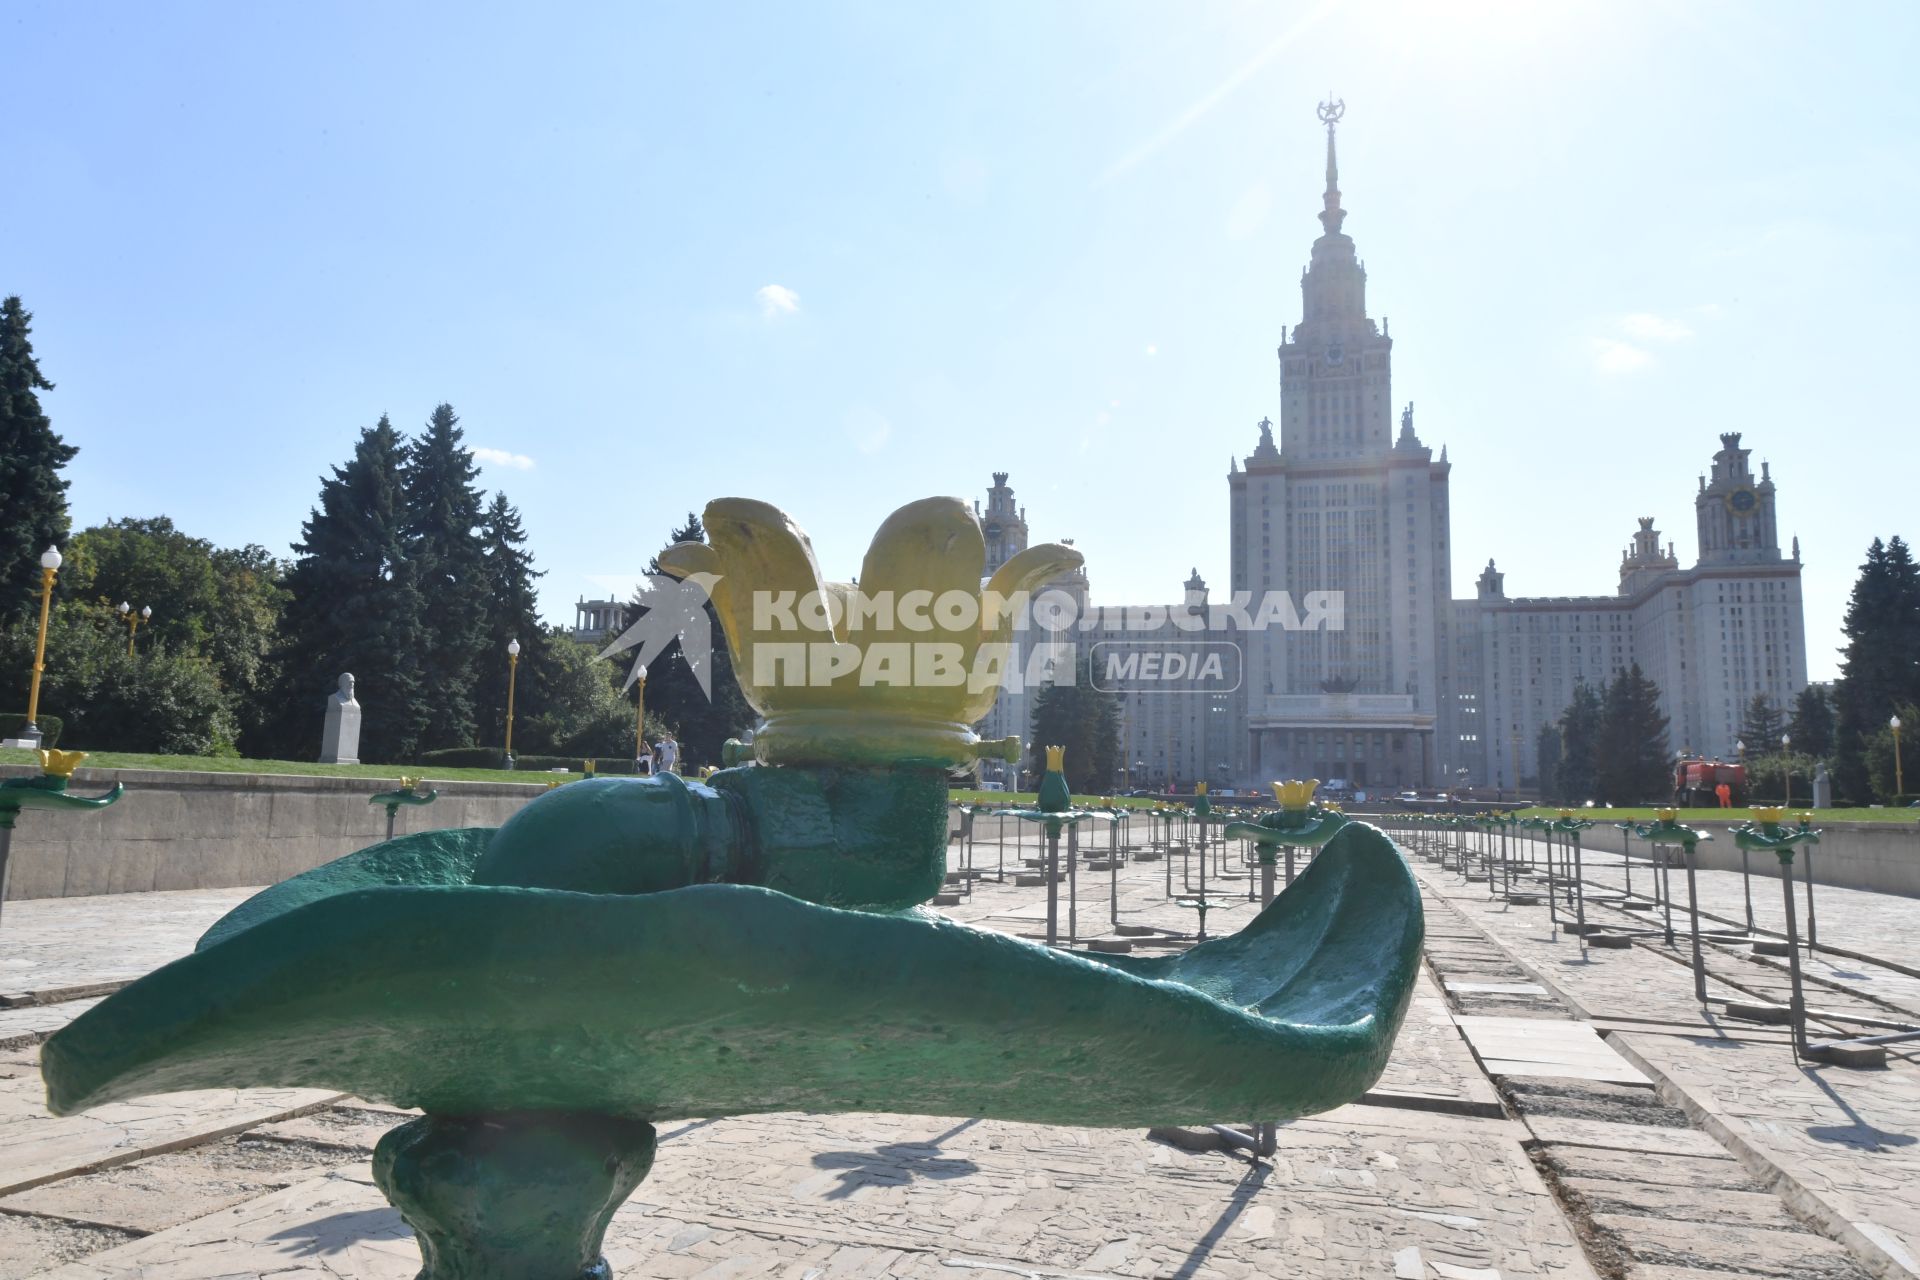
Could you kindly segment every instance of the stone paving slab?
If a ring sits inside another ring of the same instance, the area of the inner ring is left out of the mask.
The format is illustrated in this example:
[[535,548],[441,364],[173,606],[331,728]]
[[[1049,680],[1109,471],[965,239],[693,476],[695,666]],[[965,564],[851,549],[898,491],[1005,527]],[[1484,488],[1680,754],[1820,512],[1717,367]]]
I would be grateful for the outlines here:
[[342,1095],[308,1089],[209,1090],[170,1094],[106,1105],[80,1115],[55,1118],[46,1112],[35,1052],[28,1050],[9,1055],[10,1074],[0,1074],[0,1196],[12,1194],[51,1180],[163,1152],[280,1119],[324,1105]]
[[1526,1120],[1527,1127],[1539,1141],[1572,1146],[1593,1147],[1652,1156],[1716,1157],[1724,1154],[1723,1148],[1711,1137],[1700,1130],[1631,1124],[1557,1116],[1533,1116]]
[[1488,1071],[1495,1075],[1563,1076],[1571,1078],[1632,1084],[1649,1084],[1646,1076],[1605,1043],[1588,1023],[1546,1019],[1461,1015],[1456,1021]]
[[[1549,1277],[1590,1280],[1594,1274],[1518,1142],[1524,1131],[1510,1122],[1436,1116],[1357,1106],[1283,1126],[1271,1169],[1219,1154],[1191,1154],[1126,1131],[1071,1129],[911,1117],[781,1115],[688,1124],[667,1130],[653,1175],[613,1220],[607,1254],[617,1274],[632,1277],[899,1277],[1013,1276],[1250,1278],[1255,1277]],[[47,1272],[51,1280],[187,1280],[263,1275],[362,1280],[411,1280],[419,1261],[403,1226],[358,1165]]]
[[99,997],[49,1004],[32,1004],[0,1010],[0,1051],[35,1045],[86,1010],[99,1002]]
[[6,902],[0,950],[0,1005],[30,1003],[50,993],[128,982],[187,952],[205,929],[258,889],[225,889],[24,900]]

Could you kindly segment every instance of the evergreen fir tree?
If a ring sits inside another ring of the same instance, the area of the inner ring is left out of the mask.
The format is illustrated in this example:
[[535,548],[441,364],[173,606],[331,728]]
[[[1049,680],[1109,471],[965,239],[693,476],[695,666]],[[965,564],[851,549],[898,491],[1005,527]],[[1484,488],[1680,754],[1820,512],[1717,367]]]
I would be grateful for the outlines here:
[[1562,804],[1572,805],[1583,803],[1597,794],[1596,755],[1603,717],[1603,703],[1598,693],[1583,682],[1577,682],[1570,702],[1559,720],[1561,751],[1555,774],[1555,789]]
[[0,302],[0,627],[11,626],[36,610],[42,577],[39,558],[50,545],[65,544],[69,528],[65,481],[59,473],[78,452],[54,432],[36,394],[54,387],[39,370],[30,341],[32,314],[25,311],[17,295]]
[[1809,685],[1801,690],[1796,698],[1788,731],[1795,749],[1816,760],[1826,760],[1831,757],[1834,741],[1834,721],[1832,705],[1824,689],[1815,685]]
[[[1545,801],[1559,801],[1562,797],[1559,787],[1559,770],[1562,749],[1559,725],[1550,723],[1541,726],[1536,740],[1537,768],[1536,778],[1531,779]],[[1523,787],[1530,780],[1523,778],[1519,781]]]
[[1848,641],[1843,649],[1841,675],[1835,686],[1834,779],[1836,798],[1862,804],[1873,792],[1866,757],[1868,745],[1882,731],[1895,708],[1920,702],[1920,574],[1905,543],[1897,536],[1884,543],[1875,538],[1853,589],[1842,627]]
[[1594,753],[1596,796],[1601,802],[1619,805],[1641,804],[1665,798],[1672,788],[1667,717],[1660,711],[1660,691],[1635,663],[1608,685],[1604,694],[1602,715]]
[[1746,746],[1746,753],[1750,756],[1773,754],[1780,750],[1780,737],[1786,732],[1784,719],[1781,712],[1765,694],[1755,694],[1744,710],[1739,736]]
[[402,440],[384,415],[376,427],[363,431],[350,460],[322,482],[319,504],[305,523],[288,578],[282,649],[275,657],[281,681],[280,713],[269,733],[277,752],[295,760],[314,757],[319,747],[323,702],[341,673],[353,673],[362,709],[361,758],[374,762],[408,761],[421,750],[424,727],[422,598],[417,571],[406,553],[405,509],[401,474],[405,453]]
[[452,407],[444,403],[435,408],[422,435],[408,446],[401,479],[405,500],[407,549],[423,604],[422,627],[425,643],[421,690],[424,747],[431,748],[471,745],[477,737],[476,687],[489,644],[486,616],[496,603],[488,598],[489,574],[481,537],[482,501],[475,483],[478,473]]
[[519,513],[503,493],[496,493],[482,516],[479,535],[486,569],[486,595],[490,604],[483,618],[486,634],[477,689],[478,739],[483,743],[503,742],[509,675],[507,644],[516,639],[522,646],[515,700],[517,719],[525,708],[541,706],[543,681],[553,673],[545,651],[549,640],[539,622],[535,581],[540,575],[525,548],[526,534]]
[[1073,793],[1096,794],[1111,788],[1119,757],[1117,701],[1112,694],[1093,688],[1088,657],[1082,655],[1078,662],[1076,675],[1069,683],[1047,683],[1034,698],[1027,769],[1036,779],[1045,773],[1045,746],[1065,746],[1064,773]]

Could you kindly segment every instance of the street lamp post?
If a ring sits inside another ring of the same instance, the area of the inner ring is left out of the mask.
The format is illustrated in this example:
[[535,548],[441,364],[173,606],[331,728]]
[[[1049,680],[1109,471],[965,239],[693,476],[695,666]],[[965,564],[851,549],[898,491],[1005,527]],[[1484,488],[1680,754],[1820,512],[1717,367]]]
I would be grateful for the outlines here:
[[35,658],[31,676],[27,723],[22,736],[37,748],[42,736],[37,724],[37,708],[44,663],[46,639],[49,619],[51,592],[63,558],[57,547],[51,545],[40,558],[42,570],[41,605]]
[[1790,808],[1792,804],[1791,785],[1790,735],[1782,733],[1780,740],[1782,751],[1783,784],[1785,795],[1785,806]]
[[137,614],[132,611],[128,602],[122,601],[117,610],[129,628],[128,657],[135,657],[135,639],[138,626],[150,622],[152,611],[151,606],[146,606]]
[[643,664],[635,667],[636,705],[636,726],[635,773],[639,772],[640,762],[646,755],[644,736],[644,697],[647,669]]
[[1741,787],[1746,794],[1742,797],[1743,801],[1751,794],[1751,790],[1748,786],[1744,767],[1746,746],[1743,739],[1735,741],[1738,762],[1741,767]]
[[505,722],[505,768],[510,771],[515,768],[512,750],[515,693],[517,678],[517,662],[522,648],[517,639],[510,639],[507,649],[509,660],[509,684]]
[[1904,795],[1904,783],[1900,737],[1902,721],[1896,713],[1889,719],[1889,725],[1893,735],[1896,775],[1895,804],[1899,803],[1900,797]]

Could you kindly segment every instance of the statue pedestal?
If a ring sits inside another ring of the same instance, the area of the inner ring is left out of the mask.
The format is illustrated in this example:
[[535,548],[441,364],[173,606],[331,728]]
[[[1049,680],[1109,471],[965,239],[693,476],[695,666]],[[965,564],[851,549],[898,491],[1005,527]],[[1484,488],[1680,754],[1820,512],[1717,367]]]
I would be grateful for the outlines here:
[[611,1216],[649,1173],[656,1149],[655,1129],[644,1122],[618,1116],[560,1112],[516,1112],[454,1117],[425,1115],[388,1132],[378,1143],[373,1160],[374,1181],[416,1233],[425,1265],[417,1280],[609,1280],[612,1274],[600,1250]]
[[333,764],[359,764],[358,743],[361,721],[361,708],[354,696],[354,677],[347,674],[340,677],[338,691],[327,698],[319,762]]

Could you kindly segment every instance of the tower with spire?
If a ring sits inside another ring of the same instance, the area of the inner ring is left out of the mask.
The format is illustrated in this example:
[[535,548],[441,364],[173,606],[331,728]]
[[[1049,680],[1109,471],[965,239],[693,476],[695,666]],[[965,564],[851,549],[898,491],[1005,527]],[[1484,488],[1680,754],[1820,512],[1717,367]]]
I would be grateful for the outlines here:
[[1367,273],[1346,227],[1336,145],[1346,103],[1331,96],[1317,108],[1326,136],[1325,184],[1317,217],[1321,228],[1301,277],[1301,319],[1284,331],[1277,351],[1280,405],[1278,438],[1264,419],[1256,446],[1228,476],[1232,532],[1230,589],[1258,599],[1283,591],[1299,602],[1310,592],[1330,592],[1344,603],[1341,626],[1290,631],[1267,627],[1246,642],[1245,769],[1255,776],[1307,776],[1342,779],[1359,787],[1435,785],[1454,766],[1447,745],[1455,709],[1449,653],[1450,613],[1448,465],[1415,434],[1411,405],[1397,418],[1391,383],[1392,338],[1367,311]]
[[1337,128],[1345,113],[1344,100],[1328,100],[1317,110],[1326,130],[1326,184],[1318,217],[1324,231],[1311,246],[1309,263],[1301,275],[1302,320],[1284,335],[1279,351],[1282,452],[1295,459],[1344,458],[1374,455],[1391,443],[1393,409],[1390,382],[1391,338],[1366,314],[1366,268],[1358,257],[1353,239],[1342,230],[1346,216],[1338,183]]

